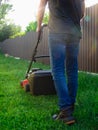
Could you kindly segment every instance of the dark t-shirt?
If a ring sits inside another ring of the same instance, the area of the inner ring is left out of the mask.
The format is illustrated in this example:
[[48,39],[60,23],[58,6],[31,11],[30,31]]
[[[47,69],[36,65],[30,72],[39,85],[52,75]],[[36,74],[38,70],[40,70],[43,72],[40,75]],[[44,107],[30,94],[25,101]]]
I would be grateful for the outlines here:
[[[76,24],[72,17],[71,15],[73,10],[72,9],[70,5],[68,5],[70,4],[66,2],[69,0],[60,0],[60,3],[59,0],[48,0],[49,10],[50,14],[49,21],[49,32],[54,33],[65,33],[75,35],[77,37],[81,37],[81,29],[79,20]],[[77,7],[79,7],[78,10],[79,12],[80,5]]]

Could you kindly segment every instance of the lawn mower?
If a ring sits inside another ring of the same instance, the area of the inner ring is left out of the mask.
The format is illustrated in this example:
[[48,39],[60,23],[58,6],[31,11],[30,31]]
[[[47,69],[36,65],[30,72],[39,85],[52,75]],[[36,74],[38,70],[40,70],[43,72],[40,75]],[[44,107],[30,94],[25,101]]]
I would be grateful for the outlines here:
[[20,82],[20,84],[25,91],[28,92],[28,91],[32,93],[30,94],[37,95],[51,95],[56,93],[54,83],[51,72],[51,70],[43,70],[40,68],[32,68],[31,70],[32,63],[36,61],[36,58],[41,58],[50,57],[48,56],[36,56],[38,46],[40,42],[42,36],[43,28],[47,26],[48,25],[43,25],[41,28],[40,32],[38,33],[38,37],[36,45],[33,52],[31,61],[28,67],[28,69],[25,76],[25,79]]

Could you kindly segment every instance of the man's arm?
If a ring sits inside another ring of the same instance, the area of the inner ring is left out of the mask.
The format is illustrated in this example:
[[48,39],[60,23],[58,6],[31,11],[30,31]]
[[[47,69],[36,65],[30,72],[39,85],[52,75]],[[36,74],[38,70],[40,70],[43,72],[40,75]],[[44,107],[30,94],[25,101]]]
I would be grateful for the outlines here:
[[40,31],[43,18],[45,10],[46,5],[48,0],[40,0],[40,1],[37,14],[37,30],[35,31],[39,32]]

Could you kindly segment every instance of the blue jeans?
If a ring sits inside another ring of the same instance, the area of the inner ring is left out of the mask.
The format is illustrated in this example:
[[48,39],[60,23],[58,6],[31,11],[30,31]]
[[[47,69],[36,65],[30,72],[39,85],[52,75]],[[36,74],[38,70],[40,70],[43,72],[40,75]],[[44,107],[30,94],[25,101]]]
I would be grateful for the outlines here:
[[54,34],[50,33],[49,36],[49,43],[50,59],[50,63],[51,65],[53,78],[59,101],[59,106],[60,110],[64,109],[69,106],[73,105],[75,103],[77,90],[78,84],[78,60],[79,44],[80,40],[79,38],[75,38],[74,36],[66,34]]

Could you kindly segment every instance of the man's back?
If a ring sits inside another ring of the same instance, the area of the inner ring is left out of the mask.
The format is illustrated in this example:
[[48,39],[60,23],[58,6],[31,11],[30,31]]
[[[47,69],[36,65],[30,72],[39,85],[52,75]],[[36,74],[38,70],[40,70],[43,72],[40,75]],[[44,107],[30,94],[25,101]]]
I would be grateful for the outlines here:
[[[66,33],[76,35],[78,33],[81,37],[80,26],[81,10],[81,0],[74,0],[74,2],[73,4],[73,0],[49,0],[48,4],[49,2],[50,17],[49,24],[50,32],[62,33]],[[51,27],[52,25],[52,29]]]

